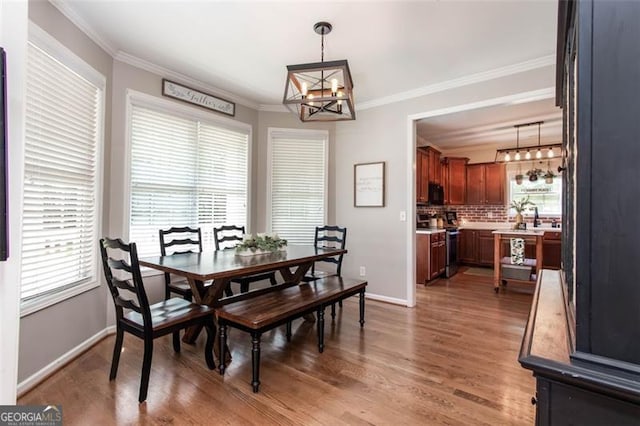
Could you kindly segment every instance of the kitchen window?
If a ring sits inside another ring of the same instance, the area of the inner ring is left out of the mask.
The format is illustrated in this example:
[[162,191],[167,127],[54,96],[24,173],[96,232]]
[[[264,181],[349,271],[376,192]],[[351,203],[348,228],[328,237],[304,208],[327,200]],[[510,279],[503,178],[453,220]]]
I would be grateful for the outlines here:
[[288,240],[289,244],[314,244],[315,226],[320,226],[326,224],[328,148],[328,135],[327,131],[312,130],[276,129],[272,127],[269,131],[268,165],[269,169],[269,181],[268,220],[270,231],[276,233],[281,237]]
[[[519,200],[525,197],[529,196],[530,201],[534,203],[538,210],[539,215],[544,216],[561,216],[562,212],[562,176],[557,173],[557,168],[560,163],[559,159],[558,160],[543,161],[539,164],[529,162],[510,164],[507,167],[508,195],[508,206],[514,200]],[[542,175],[536,180],[532,182],[526,172],[540,168],[544,173],[548,170],[555,171],[556,176],[553,179],[552,183],[547,183]],[[527,210],[522,214],[527,215],[534,215],[533,206],[531,210]],[[509,216],[515,216],[515,210],[509,209]],[[516,180],[517,175],[523,175],[521,183]]]
[[26,315],[99,285],[98,274],[98,239],[100,235],[103,126],[105,78],[99,73],[35,25],[30,24],[27,52],[25,139],[21,265],[21,315]]
[[187,107],[174,106],[172,102],[151,100],[144,95],[138,94],[130,97],[130,185],[129,240],[136,242],[140,257],[159,254],[158,230],[175,226],[201,227],[204,250],[214,250],[213,228],[223,225],[247,226],[248,168],[250,131],[248,126],[226,119],[218,121],[211,118],[209,114],[197,114]]

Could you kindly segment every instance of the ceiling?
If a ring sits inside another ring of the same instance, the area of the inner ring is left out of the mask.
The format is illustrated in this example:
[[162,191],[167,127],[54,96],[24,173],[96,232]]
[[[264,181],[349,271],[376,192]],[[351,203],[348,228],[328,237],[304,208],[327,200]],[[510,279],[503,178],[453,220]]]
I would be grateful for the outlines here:
[[354,77],[356,108],[408,92],[460,78],[554,55],[557,0],[467,1],[265,1],[51,0],[54,5],[117,59],[134,60],[153,64],[233,95],[232,100],[256,107],[281,106],[287,65],[320,61],[320,38],[313,30],[313,24],[324,19],[333,25],[333,30],[325,39],[325,60],[347,59]]

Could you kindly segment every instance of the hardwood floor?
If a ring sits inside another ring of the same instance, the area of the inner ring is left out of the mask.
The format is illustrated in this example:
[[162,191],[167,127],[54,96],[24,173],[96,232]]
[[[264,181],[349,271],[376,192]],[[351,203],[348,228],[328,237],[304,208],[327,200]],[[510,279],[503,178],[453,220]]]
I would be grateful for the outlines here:
[[18,404],[62,404],[65,425],[84,424],[288,424],[294,425],[377,424],[531,425],[534,421],[534,409],[530,401],[535,392],[535,384],[530,372],[519,367],[517,357],[531,301],[531,288],[526,292],[513,288],[496,295],[490,278],[459,273],[449,280],[439,280],[427,287],[417,286],[417,307],[413,309],[367,300],[365,329],[359,328],[357,297],[346,300],[333,323],[327,309],[324,354],[318,354],[314,324],[300,320],[294,322],[292,342],[286,343],[284,326],[262,336],[261,393],[253,394],[251,388],[250,336],[246,333],[231,329],[229,342],[233,357],[224,378],[206,368],[202,353],[204,341],[202,335],[195,346],[183,345],[181,354],[173,353],[170,336],[155,341],[148,398],[142,405],[137,403],[142,357],[141,341],[126,334],[117,379],[109,383],[108,376],[114,337],[108,337],[18,400]]

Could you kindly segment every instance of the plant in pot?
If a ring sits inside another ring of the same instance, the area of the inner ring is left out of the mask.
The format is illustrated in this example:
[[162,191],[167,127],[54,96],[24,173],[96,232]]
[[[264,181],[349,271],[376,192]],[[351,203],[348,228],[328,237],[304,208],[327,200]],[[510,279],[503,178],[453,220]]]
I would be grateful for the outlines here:
[[543,176],[544,179],[546,184],[552,184],[553,182],[554,177],[556,176],[554,172],[552,170],[548,169]]
[[516,228],[518,224],[522,223],[523,219],[522,212],[527,209],[527,206],[532,206],[533,208],[536,204],[531,201],[529,195],[518,200],[512,200],[510,207],[516,211],[515,220],[516,224],[515,224],[514,228]]
[[543,175],[544,173],[541,169],[537,168],[533,168],[533,169],[527,171],[526,173],[529,179],[529,181],[534,182],[538,180],[539,176]]

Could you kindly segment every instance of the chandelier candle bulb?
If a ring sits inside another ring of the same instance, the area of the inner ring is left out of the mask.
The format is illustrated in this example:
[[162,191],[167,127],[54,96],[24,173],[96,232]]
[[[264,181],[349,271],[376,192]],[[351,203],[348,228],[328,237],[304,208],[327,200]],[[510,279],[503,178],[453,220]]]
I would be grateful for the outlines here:
[[304,82],[302,83],[301,92],[303,97],[306,97],[308,93],[308,86],[306,82]]
[[338,90],[338,80],[334,78],[334,79],[331,80],[331,89],[332,97],[333,95],[334,97]]

